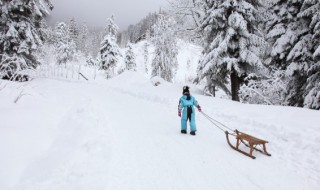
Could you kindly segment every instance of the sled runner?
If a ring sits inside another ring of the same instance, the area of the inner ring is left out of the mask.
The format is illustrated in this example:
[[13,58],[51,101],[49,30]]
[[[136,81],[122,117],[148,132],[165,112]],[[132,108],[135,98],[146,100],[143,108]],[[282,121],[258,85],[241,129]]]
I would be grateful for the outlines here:
[[[268,156],[270,156],[272,155],[268,153],[266,149],[266,143],[268,143],[268,141],[257,138],[242,132],[235,130],[236,144],[236,146],[235,146],[230,143],[229,136],[230,133],[227,131],[225,131],[226,136],[228,144],[230,145],[230,147],[239,152],[254,159],[256,158],[256,157],[252,155],[253,151],[254,150],[258,151]],[[248,153],[244,151],[239,149],[239,146],[241,143],[250,148],[250,152]],[[257,148],[257,146],[262,146],[263,149],[262,150]]]

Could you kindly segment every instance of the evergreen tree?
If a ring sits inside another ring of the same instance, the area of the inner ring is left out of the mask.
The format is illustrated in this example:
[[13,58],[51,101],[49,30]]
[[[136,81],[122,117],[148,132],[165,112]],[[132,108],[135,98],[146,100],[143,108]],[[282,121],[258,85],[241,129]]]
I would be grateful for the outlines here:
[[73,57],[76,52],[76,46],[73,40],[69,34],[67,25],[65,23],[61,22],[62,23],[58,23],[55,28],[55,39],[56,59],[59,65],[60,64],[66,64],[68,60],[69,61],[73,60]]
[[303,61],[303,67],[298,67],[298,72],[303,74],[303,78],[306,78],[306,84],[302,86],[304,99],[303,106],[314,109],[320,109],[320,2],[316,0],[304,0],[302,7],[298,16],[302,19],[306,21],[308,25],[309,31],[295,46],[292,51],[292,58],[290,57],[293,62]]
[[78,49],[79,46],[79,42],[78,38],[79,40],[80,31],[79,27],[75,19],[76,18],[72,18],[69,23],[68,28],[68,32],[70,37],[76,45]]
[[209,81],[214,80],[218,81],[217,85],[219,85],[222,89],[226,89],[227,79],[230,76],[232,100],[240,101],[239,100],[238,92],[244,77],[251,73],[258,72],[259,68],[264,68],[261,57],[264,55],[267,45],[259,28],[259,24],[264,20],[258,8],[263,8],[262,3],[258,0],[218,0],[214,1],[205,1],[203,4],[205,10],[207,10],[200,27],[203,33],[205,34],[207,43],[204,53],[204,58],[201,60],[198,73],[198,81],[199,81],[205,78]]
[[53,7],[50,0],[35,0],[31,1],[17,0],[13,1],[9,0],[1,0],[0,3],[1,8],[0,9],[0,78],[13,79],[14,76],[18,71],[30,68],[34,68],[40,64],[35,55],[36,50],[40,48],[46,38],[46,29],[45,18],[49,13],[46,7],[49,7],[52,11]]
[[121,43],[122,44],[126,45],[128,42],[135,43],[145,38],[148,39],[152,36],[153,36],[153,29],[152,27],[156,22],[159,16],[158,13],[150,13],[138,23],[135,25],[130,25],[127,30],[122,32],[121,35],[122,40]]
[[302,5],[302,0],[297,1],[295,0],[283,1],[275,1],[269,5],[269,9],[271,13],[271,18],[267,21],[266,26],[267,39],[271,46],[271,57],[267,61],[268,66],[272,68],[277,68],[285,70],[289,64],[287,60],[290,53],[292,49],[304,32],[303,31],[308,27],[306,22],[301,19],[297,19],[300,10]]
[[135,53],[134,55],[132,44],[129,43],[127,46],[127,49],[125,53],[125,60],[126,70],[132,71],[136,71],[136,66],[135,57]]
[[46,44],[50,45],[54,45],[55,41],[55,32],[53,27],[48,27],[47,31],[47,35]]
[[112,17],[108,19],[108,24],[106,28],[107,35],[106,33],[106,35],[101,43],[100,53],[101,59],[101,69],[105,70],[107,75],[106,78],[111,78],[114,74],[114,68],[115,68],[119,58],[117,57],[121,56],[120,51],[120,49],[116,42],[116,38],[118,27],[115,23],[114,21],[114,17],[112,15]]
[[271,58],[266,61],[267,65],[273,70],[277,70],[279,69],[285,73],[280,82],[285,84],[286,90],[283,99],[283,104],[287,105],[303,107],[303,106],[315,109],[320,109],[319,102],[319,67],[317,48],[319,45],[319,15],[320,5],[319,1],[311,0],[295,0],[283,1],[277,0],[270,4],[270,10],[272,14],[266,25],[267,38],[271,45]]
[[267,66],[272,70],[279,70],[287,71],[288,76],[282,79],[287,82],[286,87],[288,92],[283,99],[288,99],[286,104],[293,105],[302,105],[303,101],[301,88],[306,80],[302,75],[298,77],[299,73],[295,74],[289,70],[293,69],[292,61],[288,61],[292,58],[293,49],[300,39],[304,38],[306,32],[305,28],[308,28],[306,21],[297,17],[302,6],[303,0],[294,1],[290,0],[288,1],[276,1],[272,2],[269,6],[270,8],[271,16],[266,25],[267,40],[271,45],[270,58],[266,60]]
[[106,33],[110,36],[116,39],[117,39],[117,36],[119,28],[116,24],[115,21],[114,15],[113,15],[109,18],[108,19],[108,24],[106,28],[105,29]]
[[[78,47],[80,51],[84,53],[86,55],[90,54],[89,53],[89,50],[88,45],[89,41],[88,40],[89,30],[86,24],[87,23],[82,23],[84,24],[80,27],[79,34],[79,40],[78,38],[79,43]],[[91,41],[90,43],[92,43]]]
[[166,18],[164,15],[160,15],[157,22],[154,27],[154,39],[153,39],[155,47],[155,56],[152,62],[152,77],[156,76],[160,76],[162,78],[167,81],[172,82],[177,68],[177,56],[178,52],[176,38],[170,24],[172,24],[170,18]]
[[86,62],[87,66],[96,66],[96,59],[95,61],[91,55],[88,55],[86,58]]

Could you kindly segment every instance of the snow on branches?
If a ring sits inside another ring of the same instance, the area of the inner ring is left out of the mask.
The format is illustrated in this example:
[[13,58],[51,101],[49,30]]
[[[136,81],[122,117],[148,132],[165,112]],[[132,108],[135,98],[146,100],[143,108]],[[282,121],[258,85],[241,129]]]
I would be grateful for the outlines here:
[[120,49],[116,42],[116,38],[118,27],[115,23],[114,21],[114,17],[112,15],[112,17],[108,19],[108,24],[106,28],[106,35],[101,43],[100,53],[101,59],[101,65],[100,69],[105,70],[106,72],[107,78],[111,78],[114,74],[114,68],[115,68],[120,56],[121,56]]
[[[200,63],[198,74],[198,81],[210,77],[217,68],[220,68],[227,71],[224,76],[220,75],[220,81],[224,81],[229,76],[226,74],[236,74],[236,77],[230,77],[236,79],[235,83],[232,95],[234,100],[238,100],[237,94],[240,83],[240,77],[254,71],[256,72],[264,67],[262,63],[262,57],[265,53],[268,45],[260,31],[259,24],[264,20],[260,12],[257,7],[263,8],[260,1],[232,0],[228,0],[224,1],[205,2],[207,13],[202,22],[201,27],[202,31],[208,35],[206,35],[208,45],[205,49],[203,58]],[[226,88],[223,83],[219,83],[224,90]]]
[[[0,13],[0,62],[1,66],[8,63],[6,58],[10,57],[14,60],[21,60],[17,61],[9,62],[12,64],[25,63],[21,65],[10,65],[11,71],[5,75],[13,75],[15,71],[14,68],[18,69],[33,68],[40,64],[35,55],[34,54],[43,44],[46,35],[45,32],[45,18],[49,13],[45,4],[49,5],[49,9],[54,8],[49,0],[44,1],[42,0],[25,1],[21,0],[10,1],[8,0],[2,0],[0,3],[1,6]],[[11,76],[8,78],[12,78]],[[4,70],[0,71],[3,72]]]
[[69,61],[73,60],[76,52],[76,45],[71,36],[70,35],[68,27],[65,23],[61,22],[62,23],[58,23],[55,28],[55,38],[56,42],[55,43],[56,55],[56,59],[59,65],[60,64],[65,64]]
[[127,49],[125,53],[125,64],[126,70],[132,71],[136,71],[136,66],[137,68],[135,60],[135,53],[134,55],[132,44],[129,43],[127,46]]
[[172,82],[177,68],[177,61],[178,63],[177,56],[178,52],[177,45],[177,40],[174,33],[172,29],[173,21],[170,17],[166,17],[165,15],[160,15],[154,27],[154,35],[153,42],[155,46],[155,56],[152,62],[152,77],[157,76],[162,78],[167,81]]

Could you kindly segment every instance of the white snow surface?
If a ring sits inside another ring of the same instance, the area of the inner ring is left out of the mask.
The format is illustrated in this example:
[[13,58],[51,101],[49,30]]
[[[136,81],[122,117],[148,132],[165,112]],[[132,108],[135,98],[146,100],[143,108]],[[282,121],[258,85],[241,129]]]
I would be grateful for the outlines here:
[[[61,79],[36,79],[27,83],[19,83],[0,81],[0,190],[7,190],[128,190],[172,189],[183,190],[205,189],[226,190],[242,189],[251,190],[303,190],[317,190],[320,185],[320,116],[318,111],[299,108],[243,104],[226,100],[200,95],[199,90],[192,88],[192,92],[202,107],[204,112],[230,127],[256,136],[268,140],[267,149],[273,155],[269,157],[255,151],[254,155],[258,158],[254,160],[235,151],[228,146],[223,132],[213,126],[198,112],[196,117],[198,130],[196,136],[180,134],[180,119],[177,115],[177,106],[181,93],[182,85],[171,84],[161,81],[160,86],[153,86],[152,81],[142,74],[131,72],[126,72],[110,80],[84,81],[73,81]],[[13,102],[22,91],[23,95],[17,103]],[[240,147],[248,152],[246,147]]]

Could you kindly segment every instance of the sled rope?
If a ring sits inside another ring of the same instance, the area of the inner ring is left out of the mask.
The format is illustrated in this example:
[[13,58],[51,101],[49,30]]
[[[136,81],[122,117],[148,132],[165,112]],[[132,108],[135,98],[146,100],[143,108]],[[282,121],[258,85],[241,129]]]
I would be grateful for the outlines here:
[[218,121],[214,119],[205,113],[204,112],[200,112],[208,118],[208,119],[213,121],[217,123],[227,129],[231,131],[235,131],[234,130],[225,125]]
[[[207,119],[215,126],[225,133],[226,131],[225,129],[230,130],[228,131],[232,131],[234,132],[234,130],[225,125],[218,121],[214,119],[202,111],[199,113],[202,113],[205,118]],[[229,134],[235,136],[235,134],[233,133],[234,134]],[[224,129],[222,128],[226,128]]]

